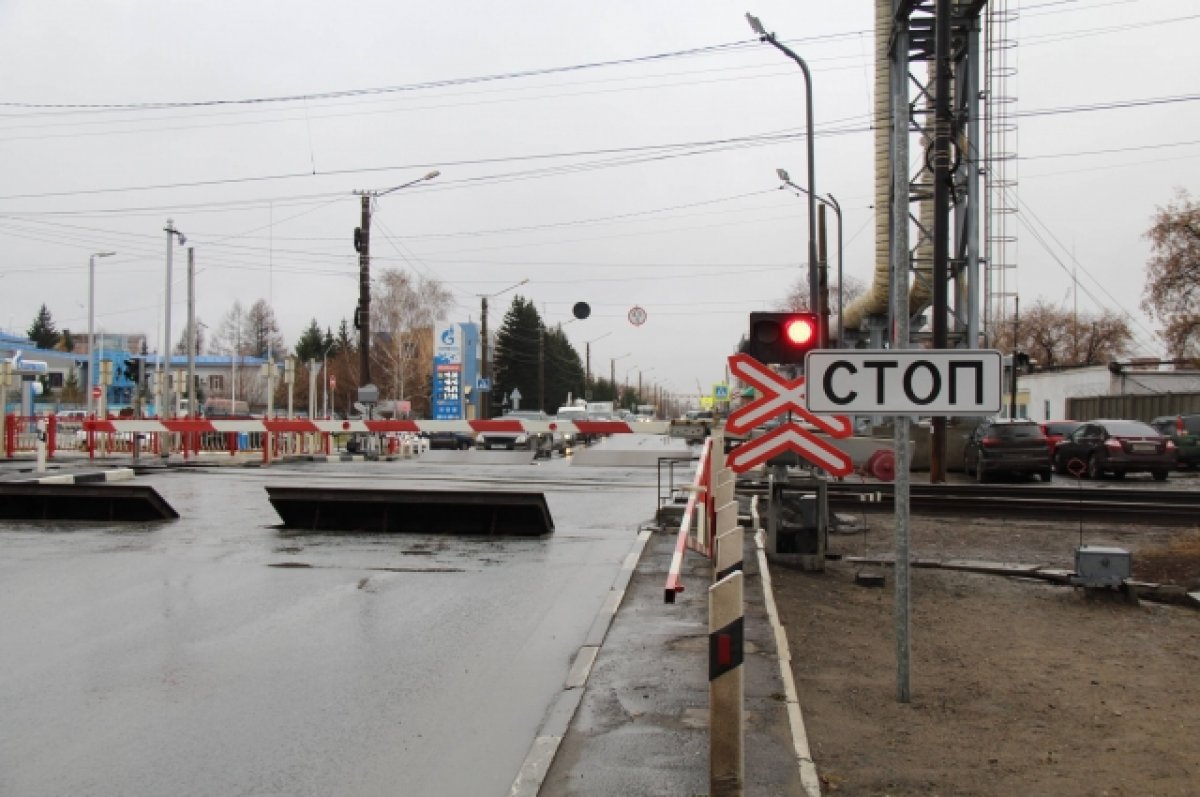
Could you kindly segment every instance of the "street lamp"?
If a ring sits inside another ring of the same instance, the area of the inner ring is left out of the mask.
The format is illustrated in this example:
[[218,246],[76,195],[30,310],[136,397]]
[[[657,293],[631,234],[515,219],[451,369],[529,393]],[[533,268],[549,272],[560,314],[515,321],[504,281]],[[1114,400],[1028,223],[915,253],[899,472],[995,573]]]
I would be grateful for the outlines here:
[[528,283],[530,279],[526,278],[519,282],[494,293],[480,296],[481,301],[481,372],[487,383],[488,390],[482,392],[480,407],[482,419],[489,419],[491,411],[492,371],[492,364],[489,358],[488,327],[488,299],[496,297]]
[[327,361],[329,352],[337,345],[337,341],[333,341],[323,352],[322,365],[323,393],[323,417],[329,418],[329,395],[328,391],[329,385],[329,377],[327,369]]
[[[814,184],[815,162],[812,87],[811,74],[805,61],[787,47],[779,42],[774,33],[767,33],[760,20],[747,12],[746,17],[753,31],[759,35],[761,41],[767,42],[794,60],[800,66],[805,80],[806,96],[806,129],[808,188],[808,225],[809,290],[813,308],[823,319],[825,316],[819,293],[819,284],[815,236],[816,220],[816,194]],[[827,343],[828,329],[823,324],[820,337],[819,346],[824,347]]]
[[[839,348],[844,347],[844,330],[842,317],[843,305],[843,223],[840,205],[833,194],[829,193],[824,197],[817,197],[817,201],[833,209],[838,222],[838,235],[837,246],[838,252],[837,275],[838,282],[837,295],[837,339]],[[787,171],[781,168],[776,170],[779,179],[788,186],[803,193],[808,194],[807,190],[795,184],[791,181]]]
[[592,377],[590,363],[590,348],[591,344],[611,335],[611,330],[591,340],[585,342],[586,362],[585,391],[590,391],[591,387]]
[[632,352],[628,352],[617,357],[610,358],[610,379],[616,400],[619,401],[620,396],[617,390],[615,376],[615,363],[619,360],[632,355]]
[[[179,246],[185,246],[187,239],[183,233],[174,228],[172,219],[168,219],[163,231],[167,233],[167,247],[165,297],[165,313],[162,351],[159,360],[161,370],[159,383],[161,386],[162,404],[158,409],[158,417],[164,417],[164,410],[171,406],[170,368],[171,336],[171,303],[173,246],[177,240]],[[164,457],[169,456],[169,449],[164,452]]]
[[99,363],[92,365],[95,348],[94,331],[94,286],[95,258],[100,257],[106,257],[115,256],[115,252],[105,251],[92,254],[89,259],[89,280],[88,287],[89,293],[88,316],[88,385],[86,390],[87,396],[87,414],[91,416],[93,409],[92,386],[96,382],[95,377],[96,373],[99,369]]

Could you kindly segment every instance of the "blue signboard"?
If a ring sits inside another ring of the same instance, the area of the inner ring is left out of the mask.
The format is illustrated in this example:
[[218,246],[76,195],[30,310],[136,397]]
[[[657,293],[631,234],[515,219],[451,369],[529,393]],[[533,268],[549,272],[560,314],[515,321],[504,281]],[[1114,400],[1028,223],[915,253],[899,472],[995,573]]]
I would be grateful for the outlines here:
[[435,364],[435,371],[433,401],[433,419],[438,420],[459,420],[463,419],[462,386],[462,368],[460,364],[442,362],[440,356]]

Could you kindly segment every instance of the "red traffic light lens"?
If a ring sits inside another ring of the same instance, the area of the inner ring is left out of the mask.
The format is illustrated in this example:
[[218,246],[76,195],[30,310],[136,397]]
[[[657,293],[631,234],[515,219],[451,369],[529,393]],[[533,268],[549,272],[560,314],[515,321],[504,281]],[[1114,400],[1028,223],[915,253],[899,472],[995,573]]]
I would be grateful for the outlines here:
[[805,317],[799,317],[786,320],[784,327],[784,338],[789,345],[793,346],[802,347],[810,345],[815,339],[816,330],[812,319]]

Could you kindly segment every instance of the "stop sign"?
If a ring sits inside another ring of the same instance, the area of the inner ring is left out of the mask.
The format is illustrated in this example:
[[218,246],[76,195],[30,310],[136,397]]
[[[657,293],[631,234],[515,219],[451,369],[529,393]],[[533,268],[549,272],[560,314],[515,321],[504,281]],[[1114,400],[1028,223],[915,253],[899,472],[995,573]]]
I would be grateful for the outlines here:
[[92,397],[96,399],[101,398],[102,394],[102,388],[98,385],[92,387]]

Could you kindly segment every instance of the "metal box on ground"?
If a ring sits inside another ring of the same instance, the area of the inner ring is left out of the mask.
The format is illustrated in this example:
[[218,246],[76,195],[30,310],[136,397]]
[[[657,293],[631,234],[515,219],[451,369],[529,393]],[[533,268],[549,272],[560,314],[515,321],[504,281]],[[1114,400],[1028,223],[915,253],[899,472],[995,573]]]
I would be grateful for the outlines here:
[[1131,577],[1131,557],[1129,551],[1115,547],[1082,545],[1076,549],[1075,560],[1076,575],[1072,580],[1073,584],[1088,587],[1118,587]]
[[823,570],[827,543],[828,516],[827,483],[819,478],[773,483],[771,491],[771,499],[768,517],[768,557],[795,564],[806,570]]

